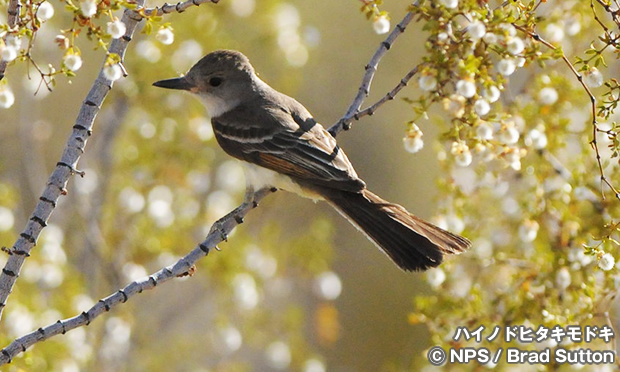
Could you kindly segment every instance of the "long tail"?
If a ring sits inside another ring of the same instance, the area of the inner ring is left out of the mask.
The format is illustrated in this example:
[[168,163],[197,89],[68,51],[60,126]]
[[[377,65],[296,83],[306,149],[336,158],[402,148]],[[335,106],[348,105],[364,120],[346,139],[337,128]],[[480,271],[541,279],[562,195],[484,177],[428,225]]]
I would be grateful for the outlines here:
[[442,261],[444,255],[461,253],[470,247],[471,243],[467,239],[444,230],[409,213],[406,209],[399,205],[390,203],[369,191],[365,189],[358,193],[331,189],[322,191],[323,196],[340,212],[362,231],[385,253],[402,269],[406,271],[419,271],[438,266]]

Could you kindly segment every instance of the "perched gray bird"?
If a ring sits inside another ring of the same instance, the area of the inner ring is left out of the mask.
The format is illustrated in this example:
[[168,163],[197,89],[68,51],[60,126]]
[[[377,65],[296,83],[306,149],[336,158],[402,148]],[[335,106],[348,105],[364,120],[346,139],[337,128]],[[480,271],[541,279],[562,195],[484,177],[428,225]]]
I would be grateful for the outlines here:
[[317,200],[326,200],[367,236],[403,270],[422,270],[438,266],[446,254],[458,254],[470,246],[469,240],[444,230],[411,214],[400,205],[389,203],[368,190],[335,140],[312,116],[304,106],[292,98],[273,89],[259,78],[246,56],[237,51],[219,50],[207,55],[194,65],[185,76],[156,82],[154,86],[172,89],[185,90],[197,94],[204,104],[210,116],[215,136],[220,146],[230,155],[245,162],[249,188],[256,190],[266,187],[275,187]]

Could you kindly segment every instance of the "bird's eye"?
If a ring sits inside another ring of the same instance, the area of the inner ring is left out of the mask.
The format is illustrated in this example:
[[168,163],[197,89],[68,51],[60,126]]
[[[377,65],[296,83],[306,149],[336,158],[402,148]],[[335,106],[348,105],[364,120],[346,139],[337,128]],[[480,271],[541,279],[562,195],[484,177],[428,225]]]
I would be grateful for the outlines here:
[[223,80],[223,79],[219,77],[214,77],[209,80],[209,84],[214,87],[220,86]]

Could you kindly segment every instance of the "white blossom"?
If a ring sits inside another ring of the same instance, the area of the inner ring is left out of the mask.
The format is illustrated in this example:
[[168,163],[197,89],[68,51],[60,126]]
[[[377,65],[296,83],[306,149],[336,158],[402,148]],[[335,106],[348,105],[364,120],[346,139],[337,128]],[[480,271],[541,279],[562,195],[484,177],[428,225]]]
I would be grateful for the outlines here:
[[538,95],[538,97],[540,101],[543,105],[553,105],[558,99],[558,93],[554,88],[550,87],[546,87],[542,89],[541,89]]
[[568,256],[568,260],[576,265],[576,269],[586,266],[593,262],[593,256],[584,254],[584,248],[574,248],[569,251]]
[[418,81],[420,88],[425,91],[429,91],[434,90],[437,84],[437,80],[435,76],[429,75],[423,75]]
[[464,298],[471,293],[471,290],[473,283],[472,277],[465,270],[462,266],[455,266],[451,272],[453,276],[459,280],[455,280],[450,283],[451,284],[448,290],[451,295],[457,298]]
[[422,137],[423,133],[420,129],[416,124],[412,124],[412,126],[403,139],[403,143],[406,151],[412,153],[416,153],[423,148],[424,143]]
[[470,165],[472,161],[472,155],[467,145],[461,142],[453,142],[451,149],[451,154],[455,156],[455,160],[457,165],[464,167],[466,167]]
[[108,22],[107,25],[107,30],[108,34],[110,34],[113,39],[118,39],[125,35],[126,31],[126,27],[124,23],[117,19],[112,22]]
[[548,142],[546,134],[542,131],[538,129],[533,129],[525,136],[525,144],[533,147],[538,150],[543,149],[547,146]]
[[83,16],[87,18],[91,18],[93,16],[97,13],[97,4],[95,0],[82,0],[80,4],[80,8]]
[[432,288],[436,289],[445,281],[446,277],[446,275],[444,271],[440,268],[434,268],[436,269],[429,270],[426,275],[427,282],[429,283]]
[[457,94],[453,94],[448,98],[444,98],[443,105],[444,109],[458,119],[464,115],[464,111],[465,103],[466,99],[461,95]]
[[18,54],[18,50],[15,48],[11,46],[6,46],[1,49],[0,50],[0,56],[1,60],[6,62],[10,62],[16,59]]
[[501,91],[495,86],[491,86],[487,89],[484,89],[482,94],[484,98],[485,98],[491,103],[496,102],[499,98],[501,94]]
[[521,169],[521,161],[522,153],[520,149],[516,147],[508,147],[504,149],[501,155],[502,157],[510,167],[517,171]]
[[505,123],[501,125],[499,132],[498,130],[497,138],[500,142],[508,145],[515,144],[518,140],[520,136],[519,132],[515,127],[513,123]]
[[615,264],[615,260],[613,256],[609,253],[605,253],[600,259],[598,264],[601,269],[607,271],[608,271],[614,268]]
[[561,290],[565,290],[571,283],[571,276],[569,271],[567,267],[563,267],[558,270],[558,271],[556,275],[556,286]]
[[583,75],[585,75],[585,81],[587,85],[594,88],[599,87],[603,84],[604,80],[604,78],[600,71],[595,67],[593,67]]
[[169,45],[173,43],[174,41],[174,34],[170,28],[161,28],[157,33],[155,37],[158,41],[165,45]]
[[507,40],[506,44],[506,48],[508,52],[514,55],[519,54],[525,49],[525,45],[522,39],[518,37],[512,37]]
[[570,17],[565,25],[565,31],[568,35],[573,36],[579,33],[581,29],[581,24],[578,18],[576,17]]
[[80,69],[82,65],[82,61],[81,57],[77,54],[73,53],[67,53],[63,58],[63,62],[66,68],[72,71],[76,71]]
[[449,9],[453,9],[457,7],[458,7],[459,0],[440,0],[439,2],[447,8]]
[[480,21],[473,21],[467,28],[467,32],[470,36],[472,39],[476,40],[480,39],[484,37],[486,32],[486,27],[484,23]]
[[513,74],[515,71],[517,67],[515,59],[507,58],[500,61],[499,61],[496,67],[499,73],[505,76],[509,76]]
[[509,37],[513,37],[516,36],[517,32],[516,28],[511,24],[509,23],[503,23],[499,25],[499,28],[505,32]]
[[490,124],[489,122],[483,121],[478,124],[478,125],[476,129],[476,133],[479,138],[483,140],[491,140],[493,137],[493,129]]
[[14,104],[15,98],[13,92],[7,87],[4,87],[0,88],[0,108],[9,108]]
[[123,72],[121,66],[118,64],[115,64],[104,67],[103,72],[104,76],[109,80],[113,82],[119,79],[123,76]]
[[384,34],[390,31],[390,22],[388,18],[383,15],[376,18],[373,23],[373,27],[374,31],[378,34]]
[[491,108],[489,102],[485,99],[481,98],[477,100],[476,100],[474,104],[474,109],[476,113],[480,116],[484,116],[488,114],[489,113]]
[[564,38],[564,32],[563,28],[556,24],[551,24],[547,25],[547,26],[544,33],[548,41],[552,42],[553,43],[557,43],[561,42]]
[[454,214],[449,214],[446,218],[448,226],[448,230],[458,234],[462,233],[465,228],[465,224],[462,218],[461,218]]
[[493,146],[478,142],[474,147],[474,152],[481,157],[482,160],[487,162],[492,160],[496,157],[493,151],[492,152],[492,147]]
[[464,80],[460,80],[456,83],[456,87],[457,93],[461,95],[466,98],[470,98],[474,96],[476,93],[476,87],[475,83],[471,80],[467,79],[462,79]]
[[38,19],[42,21],[46,21],[52,18],[54,14],[54,8],[51,3],[50,4],[47,0],[39,5],[36,15]]
[[538,222],[531,220],[525,220],[519,227],[519,236],[522,241],[526,243],[532,242],[536,239],[539,228]]
[[6,37],[5,44],[7,47],[11,47],[16,49],[17,50],[21,49],[22,40],[20,36],[15,34],[11,34]]
[[483,37],[483,41],[487,43],[488,44],[496,44],[498,41],[498,36],[495,34],[491,32],[487,32]]

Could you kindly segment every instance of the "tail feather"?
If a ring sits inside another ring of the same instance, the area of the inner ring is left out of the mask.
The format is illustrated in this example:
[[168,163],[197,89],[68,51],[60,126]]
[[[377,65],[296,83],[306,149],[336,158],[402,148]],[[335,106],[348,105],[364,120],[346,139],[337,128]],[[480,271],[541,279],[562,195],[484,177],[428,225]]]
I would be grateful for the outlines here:
[[330,189],[323,192],[323,196],[340,212],[362,231],[385,253],[402,269],[406,271],[419,271],[438,266],[442,261],[444,255],[460,253],[468,249],[471,244],[467,239],[444,230],[409,213],[406,209],[399,205],[390,203],[369,191],[365,189],[359,193]]

